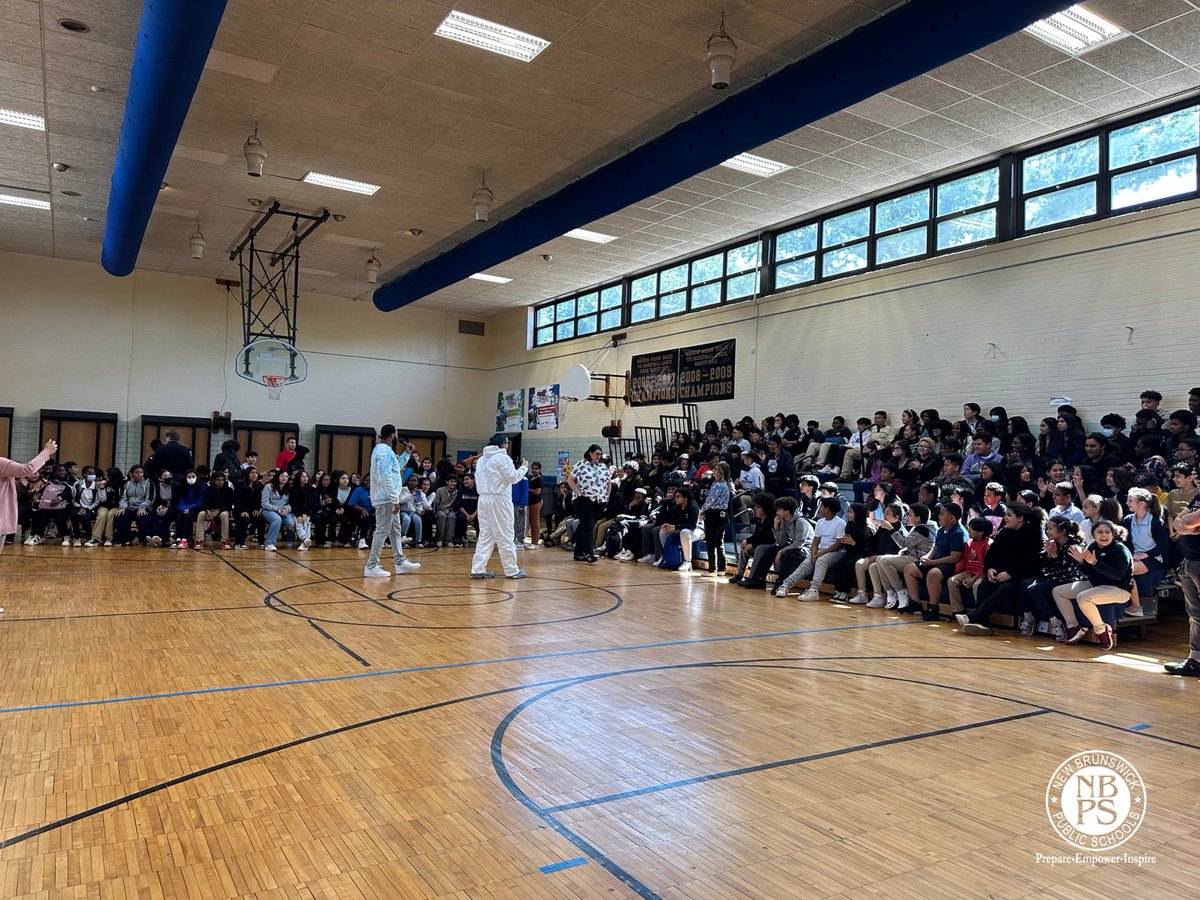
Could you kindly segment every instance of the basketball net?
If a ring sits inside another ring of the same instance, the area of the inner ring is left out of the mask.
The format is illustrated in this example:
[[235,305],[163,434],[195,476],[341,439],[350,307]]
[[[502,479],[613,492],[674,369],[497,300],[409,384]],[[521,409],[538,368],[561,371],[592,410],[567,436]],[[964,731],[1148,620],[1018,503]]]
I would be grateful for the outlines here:
[[280,401],[282,390],[288,379],[287,376],[277,375],[262,375],[262,382],[268,387],[268,398],[273,401]]
[[567,409],[569,405],[577,402],[577,399],[572,397],[560,396],[559,398],[558,413],[558,419],[560,424],[565,423]]

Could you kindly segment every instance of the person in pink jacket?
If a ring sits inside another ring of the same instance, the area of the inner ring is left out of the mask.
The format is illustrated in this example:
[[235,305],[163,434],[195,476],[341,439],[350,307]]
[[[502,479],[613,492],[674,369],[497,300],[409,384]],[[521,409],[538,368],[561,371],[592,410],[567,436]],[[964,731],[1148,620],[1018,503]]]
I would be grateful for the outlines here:
[[45,445],[43,450],[32,460],[24,465],[0,456],[0,552],[2,552],[5,536],[16,531],[18,527],[18,511],[15,479],[21,477],[31,477],[39,471],[57,450],[57,442],[51,439]]

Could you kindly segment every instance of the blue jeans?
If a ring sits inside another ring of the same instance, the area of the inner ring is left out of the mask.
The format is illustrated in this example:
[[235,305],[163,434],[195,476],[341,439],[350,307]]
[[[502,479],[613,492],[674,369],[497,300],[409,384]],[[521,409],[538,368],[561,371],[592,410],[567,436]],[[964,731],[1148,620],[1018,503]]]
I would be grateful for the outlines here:
[[406,534],[411,526],[413,534],[413,539],[415,543],[421,543],[423,532],[423,523],[422,518],[419,514],[401,511],[400,516],[402,534]]
[[266,539],[266,545],[275,545],[281,529],[284,525],[290,530],[294,530],[296,526],[295,518],[290,512],[283,516],[274,511],[263,509],[262,514],[268,525]]

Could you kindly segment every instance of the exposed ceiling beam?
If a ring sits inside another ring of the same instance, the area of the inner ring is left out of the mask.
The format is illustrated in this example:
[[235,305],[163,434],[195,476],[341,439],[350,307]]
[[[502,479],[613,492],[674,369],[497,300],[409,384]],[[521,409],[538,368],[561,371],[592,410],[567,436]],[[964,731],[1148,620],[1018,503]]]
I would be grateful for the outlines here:
[[376,308],[390,312],[543,244],[640,201],[723,162],[995,42],[1070,5],[1069,0],[1010,0],[1004,3],[983,3],[972,0],[911,0],[907,4],[777,72],[448,251],[378,288],[374,294]]

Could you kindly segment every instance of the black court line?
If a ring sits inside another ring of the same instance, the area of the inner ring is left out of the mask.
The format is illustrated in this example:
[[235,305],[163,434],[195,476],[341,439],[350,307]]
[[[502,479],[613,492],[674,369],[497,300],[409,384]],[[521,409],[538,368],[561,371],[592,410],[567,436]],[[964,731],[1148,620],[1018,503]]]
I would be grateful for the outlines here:
[[[320,627],[310,618],[303,616],[299,616],[306,619],[310,625],[320,634],[365,667],[372,665],[362,656],[334,637],[326,630]],[[230,561],[218,556],[222,562],[265,594],[270,594],[269,590],[240,569]],[[286,605],[286,601],[278,601]]]

